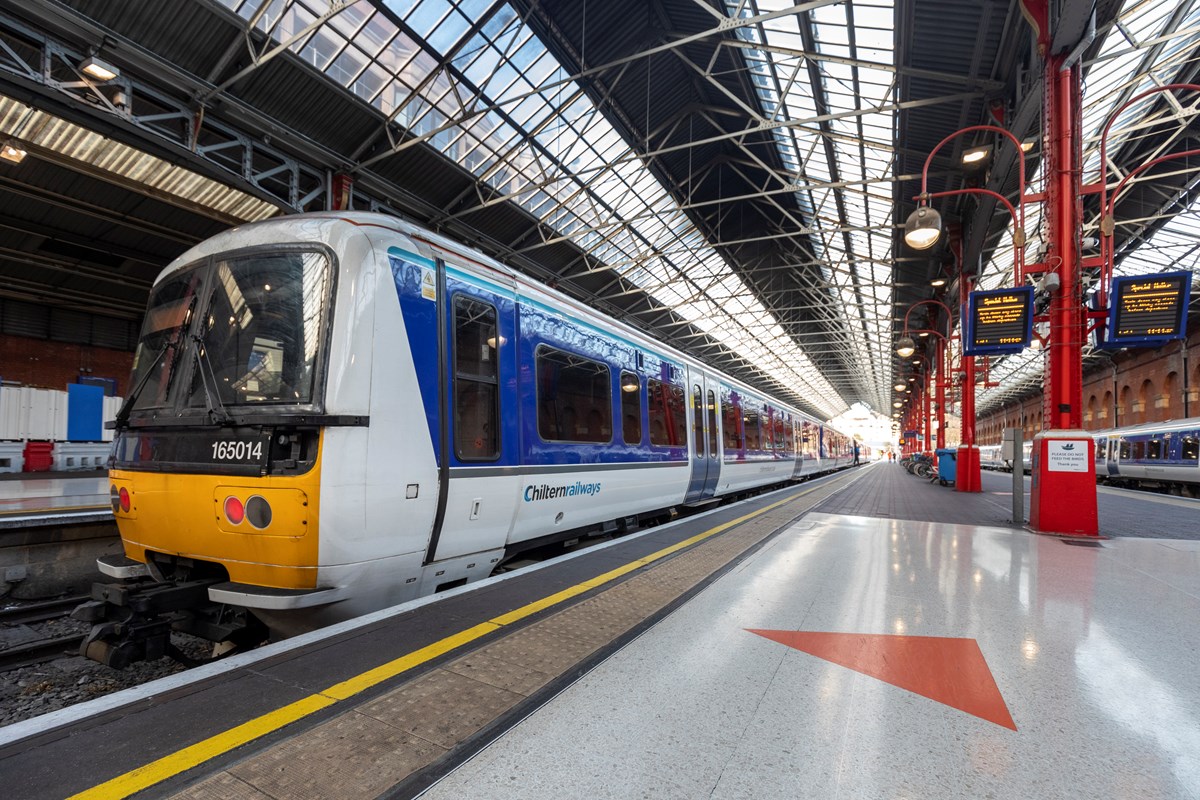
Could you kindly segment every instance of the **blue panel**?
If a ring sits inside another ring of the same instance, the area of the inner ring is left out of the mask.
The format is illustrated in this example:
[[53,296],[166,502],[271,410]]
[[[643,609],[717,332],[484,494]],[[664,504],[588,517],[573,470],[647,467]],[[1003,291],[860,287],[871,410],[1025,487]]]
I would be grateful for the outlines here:
[[1113,279],[1109,300],[1110,307],[1107,319],[1107,347],[1144,346],[1158,346],[1168,341],[1186,338],[1186,326],[1192,274],[1189,270],[1148,275],[1117,277]]
[[[436,265],[428,259],[394,248],[388,248],[389,260],[405,325],[411,357],[414,365],[433,449],[440,465],[441,461],[439,429],[438,384],[437,296]],[[387,357],[386,342],[381,351],[381,357]]]
[[643,443],[628,445],[617,435],[612,443],[579,443],[545,442],[539,435],[537,423],[537,397],[535,353],[538,346],[544,344],[606,364],[610,370],[612,419],[619,419],[619,374],[622,369],[639,374],[642,378],[642,392],[644,397],[647,376],[683,386],[683,365],[643,350],[642,368],[637,367],[638,348],[628,341],[594,326],[572,320],[544,305],[521,298],[518,307],[517,329],[519,376],[521,451],[522,463],[532,465],[688,461],[687,447],[651,447],[644,433],[649,430],[646,403],[642,402]]
[[[963,355],[973,356],[1016,353],[1028,347],[1031,339],[1034,311],[1034,289],[1031,285],[1018,288],[970,292],[967,308],[965,338],[963,345]],[[991,321],[981,324],[981,312],[986,316],[982,319]]]
[[103,407],[104,391],[102,387],[77,384],[70,384],[67,388],[68,396],[67,441],[101,441],[103,437]]

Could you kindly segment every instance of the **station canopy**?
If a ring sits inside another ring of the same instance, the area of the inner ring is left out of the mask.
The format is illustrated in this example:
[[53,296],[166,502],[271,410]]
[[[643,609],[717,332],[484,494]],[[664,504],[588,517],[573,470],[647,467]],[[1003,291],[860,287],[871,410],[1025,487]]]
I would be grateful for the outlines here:
[[[357,0],[204,0],[165,4],[112,3],[105,0],[32,0],[0,9],[0,136],[28,157],[0,164],[0,214],[0,322],[7,331],[29,303],[48,305],[62,319],[126,319],[133,331],[151,281],[166,260],[228,224],[339,204],[404,216],[452,236],[823,419],[859,404],[890,411],[892,384],[914,369],[893,354],[907,311],[922,300],[939,299],[957,316],[957,257],[945,245],[920,253],[903,245],[902,224],[914,206],[925,158],[941,139],[962,126],[991,122],[1028,141],[1029,192],[1040,189],[1040,79],[1034,39],[1017,0],[965,3],[948,0]],[[1085,181],[1099,180],[1098,132],[1114,109],[1149,86],[1194,81],[1200,50],[1200,4],[1194,0],[1065,0],[1055,5],[1054,48],[1074,51],[1084,70]],[[1118,274],[1200,268],[1193,203],[1200,176],[1181,160],[1137,179],[1116,205]],[[1197,92],[1149,99],[1123,112],[1109,141],[1109,183],[1150,158],[1195,147]],[[957,195],[935,205],[962,233],[961,261],[982,289],[1012,284],[1012,222],[1004,208]],[[929,169],[931,192],[983,185],[1016,200],[1016,149],[990,134],[976,132],[943,147]],[[1040,355],[1026,352],[991,365],[1002,386],[981,395],[981,411],[1008,400],[1040,382]],[[934,303],[909,314],[909,325],[947,332],[953,323]],[[1044,238],[1036,206],[1030,207],[1026,258],[1033,261]],[[962,155],[978,147],[989,151],[983,165],[964,171]],[[1085,237],[1098,229],[1099,205],[1087,197]],[[90,60],[115,69],[107,80],[84,70]]]

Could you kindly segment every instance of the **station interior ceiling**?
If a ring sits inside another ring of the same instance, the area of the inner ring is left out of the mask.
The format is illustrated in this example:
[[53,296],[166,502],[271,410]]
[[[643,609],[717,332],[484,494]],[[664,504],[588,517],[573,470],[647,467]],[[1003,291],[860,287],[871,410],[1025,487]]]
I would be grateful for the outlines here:
[[[90,343],[131,350],[154,277],[176,256],[224,227],[305,210],[326,210],[347,175],[352,188],[339,201],[359,208],[404,216],[483,250],[518,269],[821,418],[832,418],[857,402],[887,415],[894,382],[914,370],[893,354],[908,312],[917,302],[936,298],[955,312],[960,268],[985,290],[1012,284],[1012,218],[996,201],[954,195],[934,202],[944,218],[961,229],[961,266],[946,246],[912,251],[903,241],[903,222],[915,207],[924,163],[941,140],[966,125],[1002,125],[1028,146],[1029,192],[1041,191],[1041,60],[1019,0],[0,0],[0,326],[9,333],[49,337],[51,328],[89,332]],[[1108,116],[1147,87],[1196,81],[1200,64],[1200,0],[1057,0],[1051,3],[1053,50],[1071,52],[1083,67],[1084,184],[1100,180],[1099,134]],[[1186,158],[1148,171],[1120,196],[1114,215],[1118,275],[1200,268],[1200,228],[1194,207],[1200,175]],[[1120,113],[1110,137],[1105,179],[1111,184],[1152,158],[1196,148],[1200,91],[1158,94]],[[932,193],[974,186],[1017,198],[1016,148],[984,131],[956,137],[933,158],[927,184]],[[1042,355],[1033,351],[992,361],[991,377],[999,386],[980,392],[980,412],[1037,388]],[[955,323],[935,303],[923,303],[908,315],[909,326],[946,330]],[[1026,260],[1036,260],[1044,231],[1036,204],[1030,204]],[[1097,197],[1084,196],[1084,239],[1095,236],[1100,221]],[[84,70],[90,60],[117,73],[105,81]],[[973,168],[963,164],[965,152],[988,152]]]

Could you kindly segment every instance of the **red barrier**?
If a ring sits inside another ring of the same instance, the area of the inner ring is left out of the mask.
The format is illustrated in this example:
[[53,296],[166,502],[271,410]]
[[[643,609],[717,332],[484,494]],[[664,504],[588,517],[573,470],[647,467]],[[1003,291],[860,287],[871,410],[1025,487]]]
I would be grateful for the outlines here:
[[33,441],[27,441],[23,452],[24,460],[24,472],[37,472],[50,471],[53,464],[53,442]]

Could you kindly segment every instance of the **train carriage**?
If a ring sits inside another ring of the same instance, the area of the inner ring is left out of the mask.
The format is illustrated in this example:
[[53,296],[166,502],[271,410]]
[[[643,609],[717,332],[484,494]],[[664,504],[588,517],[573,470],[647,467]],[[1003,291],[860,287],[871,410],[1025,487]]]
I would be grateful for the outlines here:
[[163,271],[155,285],[135,359],[134,386],[118,419],[111,465],[112,502],[126,556],[100,560],[109,577],[159,586],[153,601],[139,600],[144,626],[142,639],[114,636],[113,619],[129,620],[130,608],[98,600],[81,614],[97,623],[87,653],[115,665],[167,648],[161,623],[168,610],[174,627],[237,645],[263,633],[288,634],[486,577],[508,558],[548,543],[629,529],[678,507],[700,505],[851,464],[852,444],[846,435],[446,238],[393,218],[366,214],[314,214],[284,218],[233,229],[196,246]]

